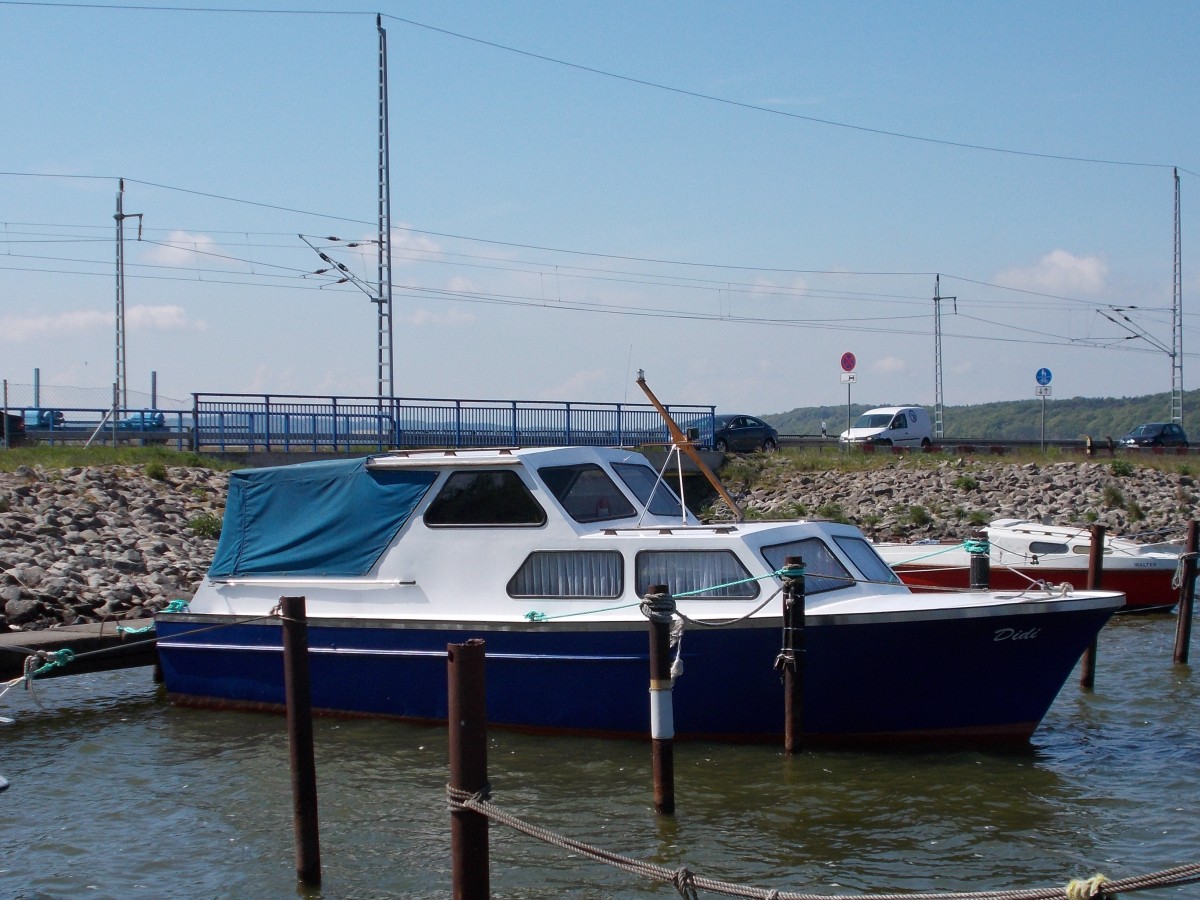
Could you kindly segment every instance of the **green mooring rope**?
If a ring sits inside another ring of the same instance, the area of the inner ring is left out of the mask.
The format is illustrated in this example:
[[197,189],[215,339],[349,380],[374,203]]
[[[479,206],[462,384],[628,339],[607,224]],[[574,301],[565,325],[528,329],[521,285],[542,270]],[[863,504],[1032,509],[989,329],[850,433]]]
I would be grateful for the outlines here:
[[76,655],[73,650],[65,648],[46,655],[47,661],[37,669],[26,673],[25,680],[27,688],[30,681],[40,675],[50,671],[57,667],[64,667],[73,661]]
[[[185,612],[188,608],[188,601],[180,599],[174,599],[165,607],[160,611],[168,613],[178,613]],[[131,635],[147,633],[153,631],[155,627],[153,623],[139,628],[129,628],[124,626],[118,625],[116,629],[118,633]]]

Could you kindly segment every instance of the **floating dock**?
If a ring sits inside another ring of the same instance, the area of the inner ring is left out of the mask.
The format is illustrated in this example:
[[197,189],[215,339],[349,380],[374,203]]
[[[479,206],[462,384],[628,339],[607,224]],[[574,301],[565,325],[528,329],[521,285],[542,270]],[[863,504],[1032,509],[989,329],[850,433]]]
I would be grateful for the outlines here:
[[[38,655],[38,668],[44,668],[47,661],[59,658],[59,663],[39,674],[38,679],[153,665],[157,664],[156,634],[152,631],[136,633],[154,623],[151,618],[116,622],[93,623],[34,631],[0,633],[0,682],[24,676],[27,658]],[[62,661],[58,651],[72,651],[68,661]]]

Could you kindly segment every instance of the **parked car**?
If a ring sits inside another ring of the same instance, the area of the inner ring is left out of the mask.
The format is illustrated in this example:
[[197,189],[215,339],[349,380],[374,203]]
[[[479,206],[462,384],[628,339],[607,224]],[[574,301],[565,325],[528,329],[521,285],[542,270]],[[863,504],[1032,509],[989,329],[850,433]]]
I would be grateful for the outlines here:
[[25,443],[26,437],[26,428],[24,419],[22,415],[14,413],[6,413],[4,423],[4,433],[0,434],[0,438],[6,439],[9,446],[16,446]]
[[167,429],[164,413],[151,410],[141,410],[133,413],[118,421],[117,426],[119,430],[134,432],[141,435],[142,444],[167,443],[165,433]]
[[1166,447],[1170,446],[1185,447],[1189,446],[1187,435],[1181,425],[1173,423],[1148,423],[1139,425],[1120,439],[1119,444],[1125,447]]
[[928,412],[923,407],[883,407],[866,411],[856,420],[850,429],[841,433],[838,440],[843,444],[876,444],[884,446],[911,447],[927,447],[931,445],[932,427]]
[[34,409],[25,410],[25,423],[28,428],[44,429],[61,428],[65,423],[65,416],[62,410],[54,409]]
[[760,419],[748,415],[733,414],[714,416],[714,449],[723,452],[750,452],[761,450],[769,452],[778,449],[778,431]]

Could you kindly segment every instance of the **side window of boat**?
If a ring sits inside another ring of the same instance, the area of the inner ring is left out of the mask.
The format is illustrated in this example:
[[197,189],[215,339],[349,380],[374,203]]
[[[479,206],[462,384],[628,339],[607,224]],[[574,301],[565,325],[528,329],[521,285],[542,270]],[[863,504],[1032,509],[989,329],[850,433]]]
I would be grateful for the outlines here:
[[733,552],[728,550],[679,550],[675,551],[640,551],[636,558],[636,585],[638,596],[643,598],[652,586],[663,584],[677,597],[687,593],[690,599],[750,599],[758,596],[760,590],[757,580],[750,580],[750,573]]
[[619,551],[533,551],[507,584],[508,596],[520,598],[614,599],[623,593],[623,560]]
[[545,511],[515,472],[506,469],[461,471],[451,474],[424,514],[425,524],[432,526],[540,526],[546,523]]
[[805,565],[805,594],[810,595],[845,588],[854,584],[856,579],[844,566],[825,542],[818,538],[806,538],[800,540],[764,547],[761,553],[774,570],[780,570],[789,556],[802,558]]
[[550,466],[539,468],[538,473],[551,492],[571,517],[581,523],[586,523],[632,517],[637,512],[602,467],[592,463],[561,466]]
[[1064,554],[1068,553],[1068,545],[1059,543],[1055,543],[1044,541],[1032,541],[1029,546],[1029,553],[1038,555],[1055,554]]

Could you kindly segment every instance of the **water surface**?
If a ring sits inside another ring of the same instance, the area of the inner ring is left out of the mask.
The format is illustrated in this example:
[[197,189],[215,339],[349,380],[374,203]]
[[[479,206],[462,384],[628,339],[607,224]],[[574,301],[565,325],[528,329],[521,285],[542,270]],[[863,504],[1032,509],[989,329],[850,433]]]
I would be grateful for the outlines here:
[[[1039,887],[1101,872],[1118,879],[1200,859],[1200,681],[1192,667],[1172,665],[1175,617],[1145,616],[1118,618],[1101,634],[1095,691],[1083,691],[1073,675],[1027,751],[927,753],[805,752],[790,757],[777,747],[682,743],[675,750],[677,815],[655,816],[648,744],[490,732],[489,769],[494,803],[536,824],[611,851],[749,886],[829,893],[974,890]],[[13,687],[0,701],[0,766],[11,787],[0,795],[0,896],[19,898],[262,897],[362,898],[451,896],[445,730],[391,722],[317,720],[316,742],[323,884],[308,892],[296,886],[286,732],[280,716],[178,709],[162,701],[147,669],[40,681],[32,693]],[[496,898],[678,897],[671,885],[652,884],[497,826],[491,830],[491,883]],[[1140,893],[1155,900],[1200,897],[1200,885]]]

